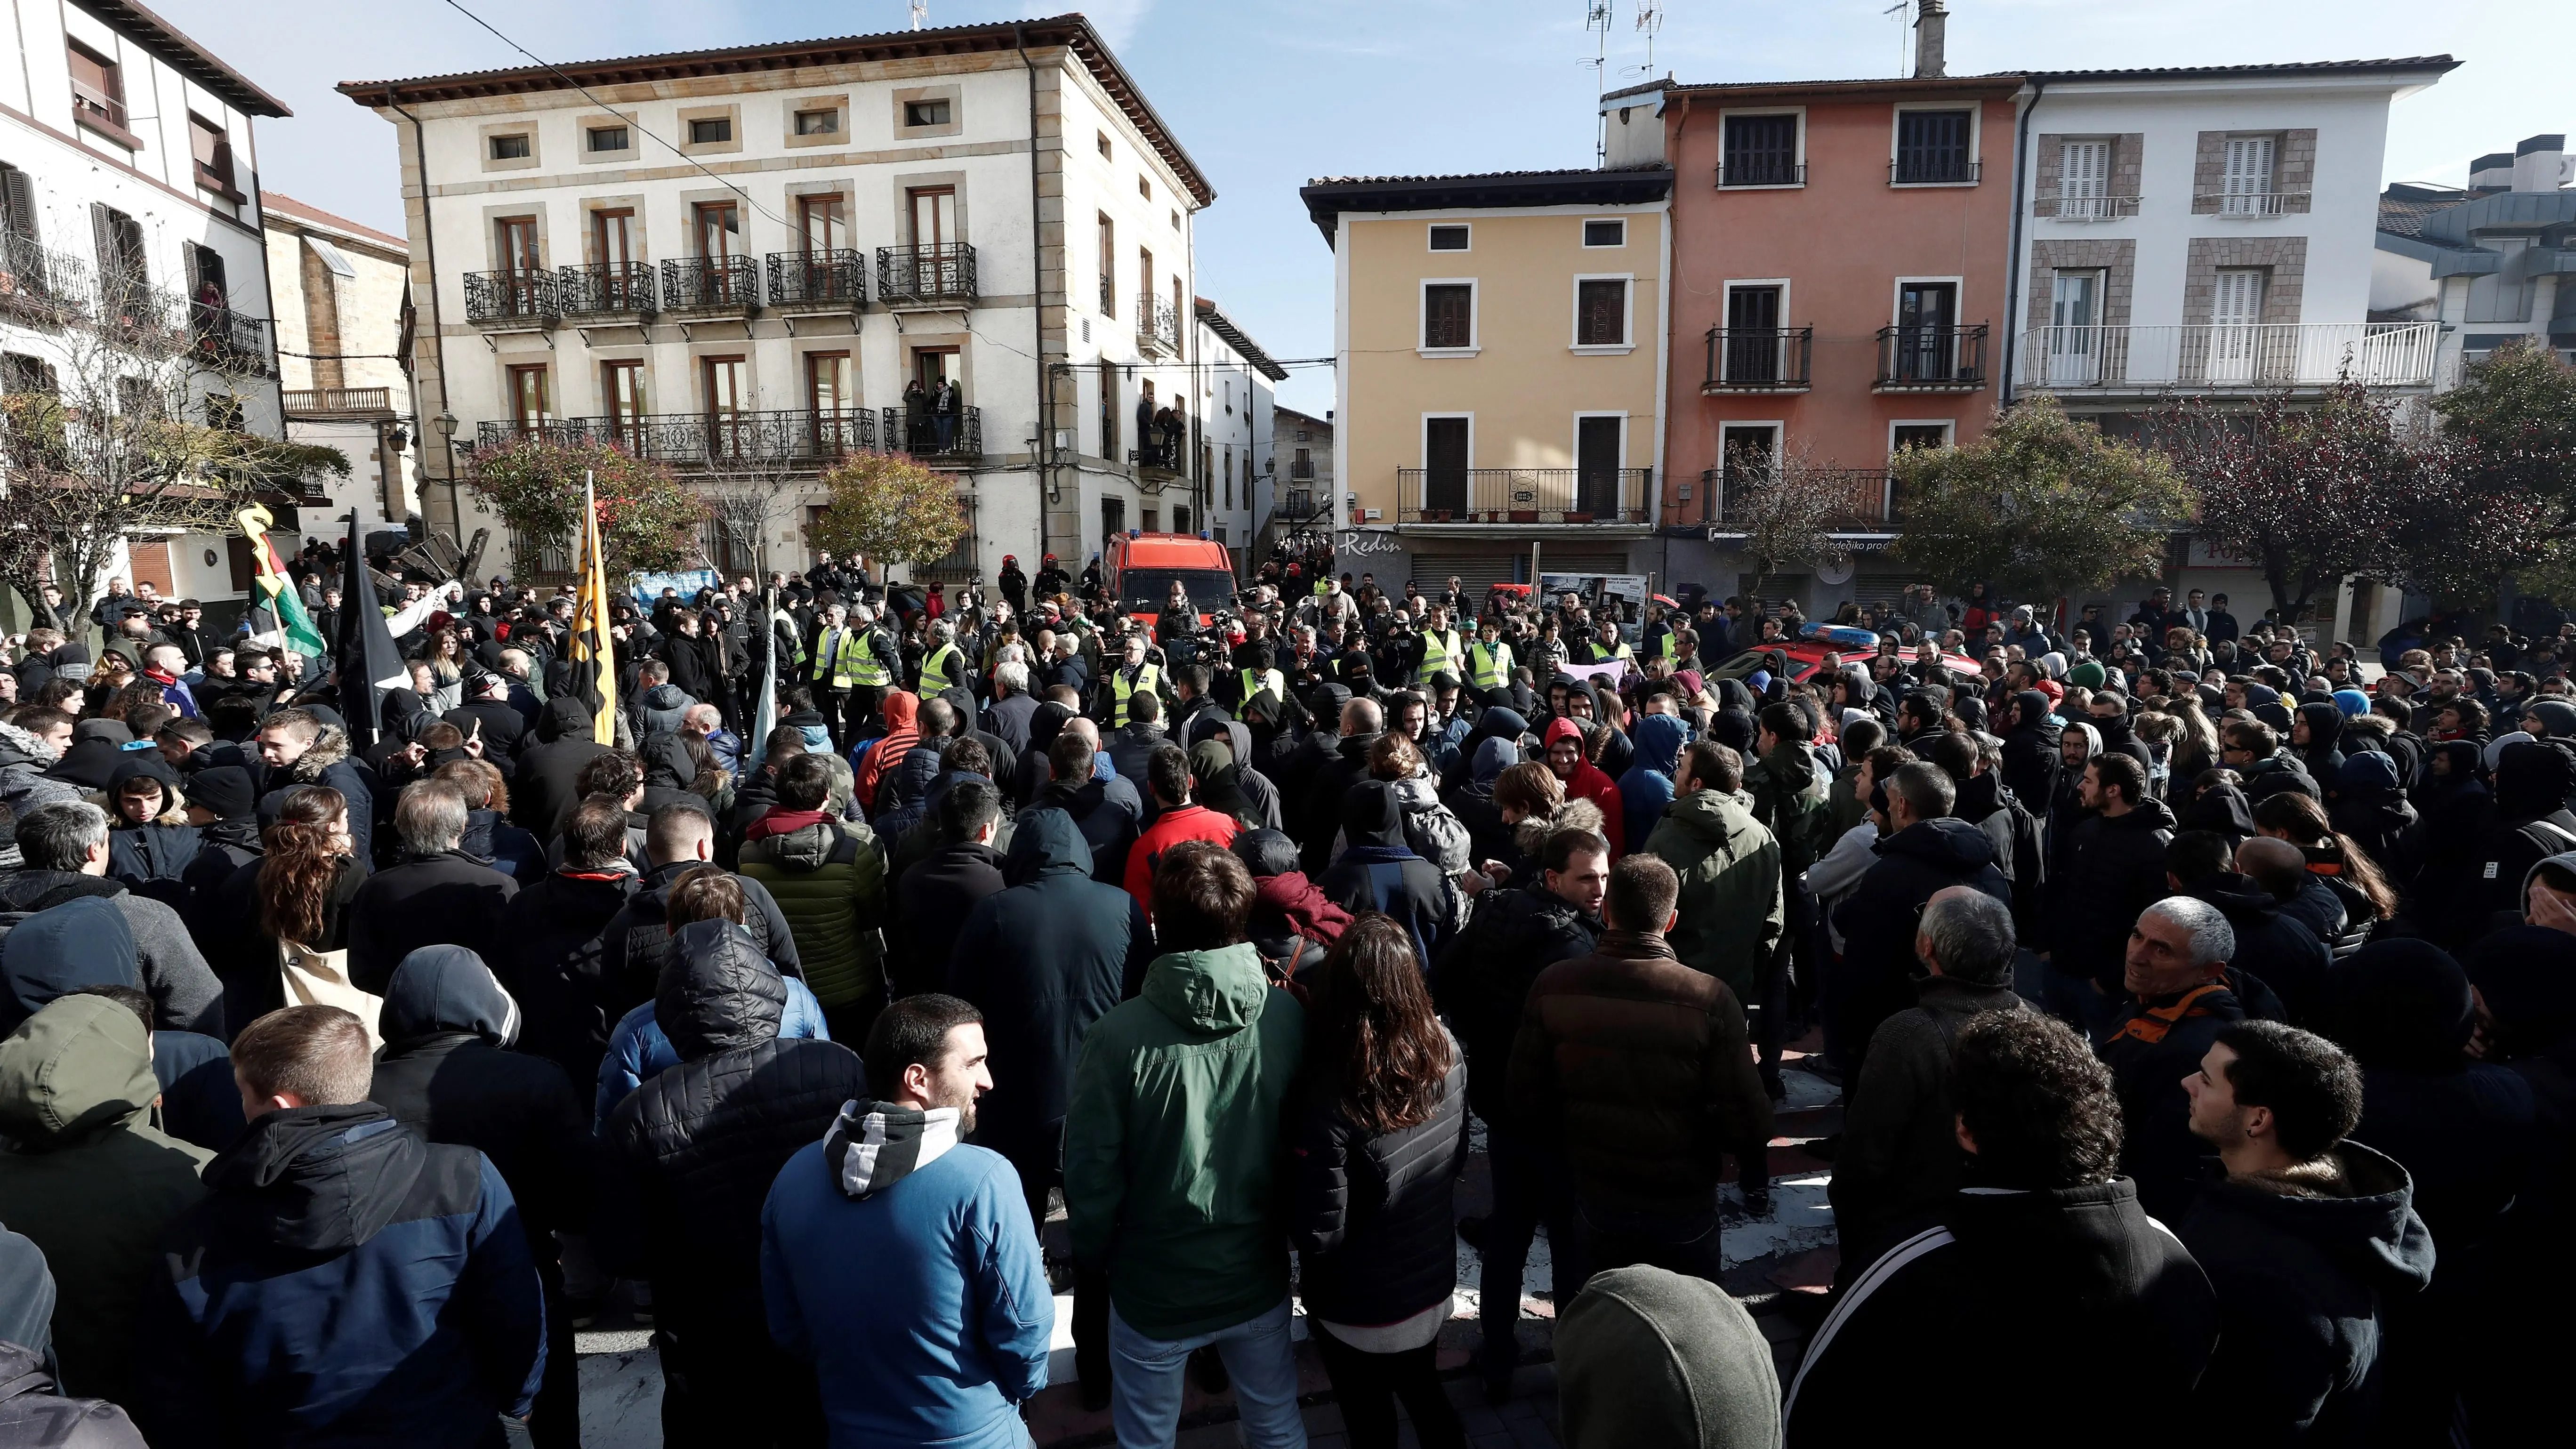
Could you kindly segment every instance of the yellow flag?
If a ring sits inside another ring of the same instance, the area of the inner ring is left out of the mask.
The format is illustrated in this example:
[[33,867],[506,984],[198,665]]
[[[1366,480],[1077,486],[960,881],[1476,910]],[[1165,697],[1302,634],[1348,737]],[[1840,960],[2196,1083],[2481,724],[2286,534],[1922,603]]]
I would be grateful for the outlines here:
[[583,520],[579,538],[579,581],[569,654],[572,679],[577,696],[593,709],[595,743],[615,745],[617,672],[611,634],[604,550],[590,474],[586,473]]

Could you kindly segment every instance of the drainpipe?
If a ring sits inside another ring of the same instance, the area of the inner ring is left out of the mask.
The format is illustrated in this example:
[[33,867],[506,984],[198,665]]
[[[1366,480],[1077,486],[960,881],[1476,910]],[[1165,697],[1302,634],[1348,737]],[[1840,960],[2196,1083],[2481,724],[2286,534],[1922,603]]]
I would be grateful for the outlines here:
[[1032,285],[1038,420],[1039,533],[1039,552],[1046,552],[1049,494],[1054,491],[1058,465],[1053,433],[1052,382],[1043,347],[1043,271],[1040,178],[1038,156],[1038,106],[1035,67],[1026,50],[1022,27],[1014,22],[1013,37],[1027,77],[1027,111],[1030,145],[1029,188],[1030,192],[1033,281]]
[[2025,270],[2023,251],[2024,186],[2031,121],[2045,85],[2045,79],[2034,77],[2030,83],[2030,98],[2017,119],[2016,128],[2007,286],[2006,331],[2003,341],[1999,399],[2007,407],[2015,400],[2015,367],[2019,329],[2019,286]]
[[[423,217],[423,242],[430,271],[429,304],[431,333],[438,362],[439,413],[452,415],[445,364],[443,329],[434,236],[434,222],[422,124],[419,119],[398,105],[390,88],[385,94],[385,106],[412,124],[416,167],[419,171]],[[450,493],[452,531],[458,547],[464,547],[460,491],[454,465],[453,438],[440,437],[441,463]],[[436,430],[423,428],[420,443],[426,448],[428,434]]]

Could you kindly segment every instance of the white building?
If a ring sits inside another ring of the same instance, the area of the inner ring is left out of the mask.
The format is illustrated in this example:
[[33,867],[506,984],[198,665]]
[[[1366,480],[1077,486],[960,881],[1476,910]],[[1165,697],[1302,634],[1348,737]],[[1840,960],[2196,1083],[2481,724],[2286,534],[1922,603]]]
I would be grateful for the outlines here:
[[1313,526],[1319,518],[1329,530],[1335,489],[1333,409],[1318,417],[1287,407],[1276,407],[1273,416],[1272,466],[1263,477],[1261,545],[1265,551],[1287,536]]
[[1199,387],[1198,415],[1201,431],[1194,482],[1200,528],[1232,552],[1240,575],[1258,562],[1250,555],[1264,512],[1256,491],[1270,469],[1275,384],[1285,380],[1288,374],[1215,303],[1203,297],[1194,299],[1194,355]]
[[410,259],[404,240],[270,190],[262,199],[274,312],[282,337],[279,358],[286,431],[290,440],[336,448],[352,461],[351,474],[324,478],[333,515],[361,503],[372,520],[397,526],[418,509],[419,422],[411,389],[410,356],[415,319],[409,297]]
[[[1071,16],[340,87],[397,126],[423,341],[417,362],[422,411],[463,450],[536,427],[611,440],[705,477],[765,489],[779,501],[754,538],[723,529],[707,550],[725,568],[802,566],[814,471],[847,448],[900,448],[954,473],[975,525],[956,551],[917,577],[990,577],[1004,553],[1082,558],[1157,503],[1133,446],[1137,400],[1188,395],[1193,217],[1214,191],[1088,23]],[[423,513],[440,530],[477,524],[466,459],[432,442]],[[907,389],[955,381],[965,406],[951,423],[906,408]],[[534,552],[522,551],[520,574],[544,573]]]
[[[288,116],[285,105],[149,11],[121,0],[6,0],[22,55],[18,70],[0,75],[0,388],[81,392],[126,378],[171,390],[192,421],[225,423],[274,437],[282,432],[261,217],[254,118]],[[249,584],[248,555],[237,537],[166,534],[133,540],[105,573],[151,582],[166,596],[200,598],[217,622],[238,611]],[[277,525],[291,534],[297,522],[288,506]]]
[[2348,371],[2370,385],[2421,390],[2431,384],[2436,328],[2371,320],[2373,239],[2390,101],[2431,85],[2458,62],[2432,58],[2033,74],[2024,88],[2016,169],[2016,292],[2020,322],[2009,340],[2008,393],[2051,390],[2069,410],[2119,430],[2173,394],[2250,395],[2324,386]]
[[2528,137],[2512,152],[2491,154],[2472,161],[2466,189],[2411,183],[2394,184],[2383,194],[2378,212],[2372,316],[2440,323],[2442,344],[2439,378],[2444,387],[2457,384],[2461,363],[2526,338],[2576,360],[2576,287],[2564,279],[2576,270],[2576,159],[2567,155],[2562,133]]

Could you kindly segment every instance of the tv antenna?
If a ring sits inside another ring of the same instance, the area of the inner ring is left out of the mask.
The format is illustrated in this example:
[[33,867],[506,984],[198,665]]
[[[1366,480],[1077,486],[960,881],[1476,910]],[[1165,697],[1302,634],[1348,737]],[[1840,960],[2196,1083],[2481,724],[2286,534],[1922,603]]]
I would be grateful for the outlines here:
[[1883,16],[1896,19],[1899,42],[1898,61],[1896,73],[1900,78],[1908,74],[1911,48],[1906,15],[1912,7],[1914,0],[1899,0],[1881,12]]
[[927,0],[911,0],[910,6],[911,28],[916,31],[924,29],[928,14]]
[[1655,73],[1653,58],[1654,43],[1662,22],[1662,0],[1637,0],[1633,28],[1645,37],[1645,59],[1642,65],[1623,67],[1621,74],[1623,78],[1634,76],[1651,79]]
[[[1577,62],[1595,69],[1595,81],[1592,88],[1596,111],[1599,96],[1606,91],[1606,50],[1607,36],[1612,23],[1612,0],[1586,0],[1586,30],[1596,35],[1596,56]],[[1607,117],[1605,111],[1596,118],[1596,165],[1605,165],[1607,153]]]

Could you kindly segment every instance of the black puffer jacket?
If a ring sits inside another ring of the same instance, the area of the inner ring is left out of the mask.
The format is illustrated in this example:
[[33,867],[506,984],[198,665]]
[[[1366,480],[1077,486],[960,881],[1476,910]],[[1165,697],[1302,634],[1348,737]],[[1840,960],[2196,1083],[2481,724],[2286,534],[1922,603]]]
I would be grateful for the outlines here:
[[[680,875],[707,862],[691,859],[662,863],[643,876],[600,933],[592,991],[606,1022],[615,1023],[635,1007],[654,998],[665,967],[675,957],[667,918],[670,892]],[[782,975],[803,979],[792,931],[766,887],[751,877],[736,874],[731,877],[746,898],[745,928],[757,946]]]
[[772,1182],[790,1155],[825,1135],[845,1102],[867,1095],[861,1061],[848,1047],[823,1040],[778,1040],[787,987],[740,926],[716,919],[686,926],[675,939],[679,959],[656,994],[656,1019],[682,1060],[619,1102],[604,1134],[610,1174],[596,1218],[595,1236],[613,1267],[651,1278],[660,1322],[706,1341],[730,1334],[761,1342],[767,1336],[759,1289],[760,1217]]
[[2054,967],[2071,975],[2090,976],[2115,995],[2121,990],[2127,940],[2142,910],[2167,894],[2165,852],[2175,821],[2164,802],[2150,798],[2120,817],[2097,816],[2076,828],[2063,874],[2050,882],[2047,944]]
[[1469,1068],[1468,1102],[1488,1124],[1510,1121],[1507,1091],[1510,1059],[1530,988],[1542,971],[1556,962],[1590,954],[1603,924],[1543,887],[1498,889],[1484,893],[1468,926],[1435,959],[1434,984],[1437,1006],[1460,1033]]
[[1995,862],[1992,841],[1974,825],[1953,816],[1915,822],[1872,846],[1877,858],[1848,898],[1837,908],[1834,923],[1846,942],[1841,964],[1826,980],[1825,1010],[1840,1023],[1841,1039],[1862,1051],[1881,1021],[1916,1004],[1914,939],[1922,908],[1937,891],[1955,885],[1971,886],[2009,906],[2012,886]]
[[2004,785],[2023,801],[2040,802],[2053,800],[2062,763],[2059,747],[2060,727],[2051,714],[2046,695],[2029,689],[2013,696],[2017,715],[2012,728],[2005,733],[2000,759]]
[[1309,1080],[1289,1137],[1296,1164],[1295,1208],[1289,1235],[1301,1254],[1301,1290],[1309,1313],[1330,1322],[1362,1327],[1395,1323],[1448,1301],[1457,1278],[1452,1197],[1466,1153],[1466,1064],[1454,1041],[1449,1042],[1452,1060],[1438,1104],[1426,1121],[1398,1132],[1373,1134],[1352,1123],[1333,1099],[1340,1083]]

